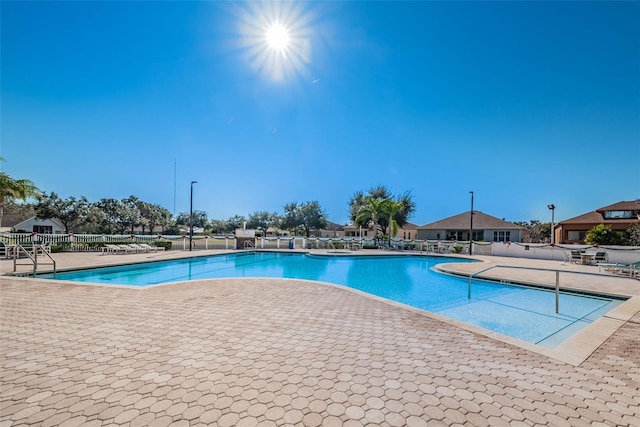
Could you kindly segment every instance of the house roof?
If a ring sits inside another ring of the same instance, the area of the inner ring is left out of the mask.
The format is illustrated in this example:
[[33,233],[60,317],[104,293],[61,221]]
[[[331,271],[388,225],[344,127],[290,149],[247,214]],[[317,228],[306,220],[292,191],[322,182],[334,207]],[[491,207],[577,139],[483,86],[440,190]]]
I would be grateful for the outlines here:
[[640,200],[633,201],[622,201],[602,208],[596,209],[597,212],[618,211],[640,211]]
[[[470,226],[470,211],[467,211],[460,214],[418,227],[419,230],[468,230]],[[507,229],[511,230],[516,229],[521,229],[523,228],[515,224],[484,213],[475,209],[473,219],[474,225],[474,229]]]
[[34,216],[31,214],[12,214],[8,215],[3,215],[2,220],[2,228],[10,228],[27,220]]
[[[565,224],[583,224],[604,223],[602,224],[611,223],[618,223],[622,221],[619,219],[604,219],[604,212],[615,211],[636,211],[636,215],[640,214],[640,200],[636,201],[622,201],[608,206],[602,207],[590,212],[568,219],[559,222],[558,224],[564,225]],[[629,221],[635,221],[636,219],[630,218],[625,220]]]

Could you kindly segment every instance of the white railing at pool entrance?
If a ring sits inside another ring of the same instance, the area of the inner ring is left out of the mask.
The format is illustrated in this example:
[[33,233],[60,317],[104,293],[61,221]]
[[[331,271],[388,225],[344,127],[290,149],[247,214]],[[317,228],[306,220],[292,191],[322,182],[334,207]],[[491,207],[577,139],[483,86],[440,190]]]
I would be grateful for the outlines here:
[[[599,293],[604,294],[613,276],[598,276],[589,273],[548,268],[501,265],[496,264],[472,273],[468,275],[468,299],[472,298],[472,283],[474,279],[479,280],[497,282],[509,285],[544,288],[555,291],[555,313],[558,314],[560,309],[559,305],[560,289],[571,292],[573,287],[566,279],[568,277],[585,277],[588,273],[592,281],[603,281],[593,292],[595,295]],[[496,269],[510,270],[509,274],[505,276],[498,273],[493,275],[483,274]],[[564,283],[561,287],[561,274],[564,279]],[[514,275],[514,271],[518,273]]]

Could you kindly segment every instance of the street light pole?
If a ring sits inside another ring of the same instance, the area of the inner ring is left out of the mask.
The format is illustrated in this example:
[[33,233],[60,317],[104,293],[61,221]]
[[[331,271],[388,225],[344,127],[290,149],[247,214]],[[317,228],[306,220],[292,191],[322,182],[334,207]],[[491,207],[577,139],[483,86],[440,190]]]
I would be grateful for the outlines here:
[[471,197],[471,201],[470,222],[469,243],[469,255],[472,255],[473,248],[472,243],[473,245],[473,226],[474,204],[474,192],[470,190]]
[[552,245],[556,244],[555,243],[554,221],[555,204],[549,204],[548,207],[548,209],[550,209],[552,214],[551,227],[551,233],[550,240]]
[[193,184],[197,183],[197,181],[191,181],[190,196],[190,205],[189,226],[189,251],[192,251],[193,225]]

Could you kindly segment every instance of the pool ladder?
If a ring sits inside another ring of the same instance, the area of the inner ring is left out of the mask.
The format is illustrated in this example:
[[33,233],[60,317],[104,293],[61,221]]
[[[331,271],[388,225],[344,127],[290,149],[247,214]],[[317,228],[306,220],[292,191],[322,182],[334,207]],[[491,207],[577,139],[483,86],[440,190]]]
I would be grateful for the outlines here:
[[25,255],[30,260],[33,267],[33,276],[35,277],[37,273],[38,264],[39,264],[38,258],[38,254],[41,253],[47,256],[51,261],[50,263],[46,263],[40,262],[41,266],[43,264],[53,265],[53,273],[55,276],[56,270],[56,262],[49,253],[46,249],[44,245],[38,245],[34,244],[32,247],[33,253],[32,255],[26,248],[19,244],[17,244],[13,250],[13,271],[15,274],[18,265],[31,265],[28,263],[19,263],[17,262],[21,253]]

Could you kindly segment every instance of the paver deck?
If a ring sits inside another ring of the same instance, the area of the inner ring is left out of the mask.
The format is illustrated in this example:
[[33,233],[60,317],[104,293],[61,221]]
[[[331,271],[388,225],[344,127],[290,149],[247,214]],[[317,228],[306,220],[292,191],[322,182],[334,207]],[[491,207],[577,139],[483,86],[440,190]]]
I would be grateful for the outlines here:
[[[589,357],[576,365],[460,327],[450,322],[336,286],[308,281],[281,279],[217,279],[137,289],[0,277],[0,426],[36,425],[47,426],[96,425],[338,426],[507,425],[583,425],[640,426],[640,313],[634,312]],[[81,257],[99,262],[101,255],[88,254],[60,264],[78,264]],[[628,281],[620,291],[634,292],[637,281]]]

